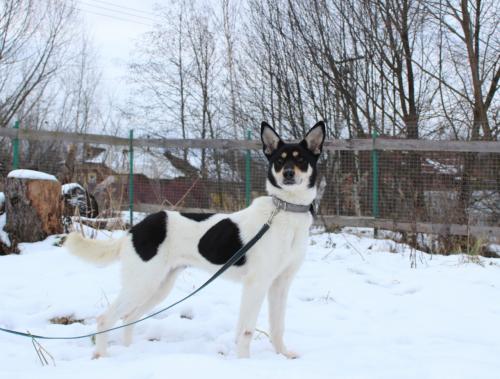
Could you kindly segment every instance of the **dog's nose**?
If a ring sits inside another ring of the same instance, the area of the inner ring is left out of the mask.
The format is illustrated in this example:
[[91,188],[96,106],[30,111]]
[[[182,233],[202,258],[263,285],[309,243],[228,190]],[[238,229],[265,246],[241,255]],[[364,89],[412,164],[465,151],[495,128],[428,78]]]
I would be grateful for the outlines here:
[[285,169],[283,173],[284,178],[289,180],[294,178],[294,175],[295,173],[293,169]]

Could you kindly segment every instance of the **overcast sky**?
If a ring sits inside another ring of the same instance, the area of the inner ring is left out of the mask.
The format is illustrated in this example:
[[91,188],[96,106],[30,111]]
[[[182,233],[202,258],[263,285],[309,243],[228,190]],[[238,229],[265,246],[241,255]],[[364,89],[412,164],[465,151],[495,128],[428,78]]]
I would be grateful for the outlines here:
[[171,1],[165,0],[77,0],[77,6],[86,23],[87,29],[96,46],[99,56],[99,61],[102,65],[104,85],[117,95],[124,92],[123,76],[126,72],[126,63],[137,39],[143,33],[150,29],[155,20],[154,3],[162,3],[167,4]]

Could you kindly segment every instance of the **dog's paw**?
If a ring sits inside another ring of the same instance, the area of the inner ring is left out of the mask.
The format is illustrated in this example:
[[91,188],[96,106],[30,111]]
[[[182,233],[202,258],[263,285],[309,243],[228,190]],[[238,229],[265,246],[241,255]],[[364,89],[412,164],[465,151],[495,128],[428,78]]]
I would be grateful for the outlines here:
[[300,358],[300,355],[296,352],[288,350],[286,350],[279,353],[283,355],[288,359],[296,359]]
[[237,353],[238,360],[239,359],[246,359],[250,358],[250,354],[249,350],[239,350]]
[[92,360],[94,360],[105,357],[108,355],[105,353],[103,353],[95,351],[92,356]]

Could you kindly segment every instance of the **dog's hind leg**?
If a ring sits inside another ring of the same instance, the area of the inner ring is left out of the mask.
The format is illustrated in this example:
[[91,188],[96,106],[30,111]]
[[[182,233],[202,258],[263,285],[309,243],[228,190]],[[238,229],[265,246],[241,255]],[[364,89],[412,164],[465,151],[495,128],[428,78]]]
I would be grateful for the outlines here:
[[[157,291],[144,303],[129,314],[123,317],[123,324],[127,324],[135,321],[139,319],[147,312],[153,308],[164,299],[166,298],[172,289],[178,276],[186,267],[178,267],[169,271],[160,285]],[[132,342],[133,330],[134,325],[129,325],[124,328],[124,334],[123,341],[125,346],[129,346]]]
[[[119,296],[103,314],[97,318],[97,332],[99,333],[110,328],[124,315],[132,311],[134,307],[133,299],[124,296],[124,292],[123,289]],[[96,334],[95,339],[96,349],[93,358],[99,358],[107,355],[107,333]]]
[[284,328],[285,324],[285,315],[286,305],[289,289],[293,279],[300,265],[292,265],[277,277],[273,282],[268,293],[269,315],[269,320],[271,341],[277,353],[282,354],[288,358],[297,358],[298,354],[291,351],[287,350],[283,341]]
[[239,358],[248,358],[249,356],[250,343],[253,336],[259,312],[269,286],[262,282],[258,282],[254,281],[244,284],[240,310],[239,320],[237,330],[237,354]]
[[[131,271],[125,270],[126,275],[122,280],[123,286],[117,298],[111,305],[97,320],[97,331],[99,332],[111,328],[118,320],[136,312],[147,300],[151,298],[151,294],[156,292],[164,275],[157,271],[153,265],[149,270],[145,267],[141,267],[140,270]],[[106,355],[107,345],[107,335],[104,333],[96,335],[96,351],[93,358],[98,358]]]

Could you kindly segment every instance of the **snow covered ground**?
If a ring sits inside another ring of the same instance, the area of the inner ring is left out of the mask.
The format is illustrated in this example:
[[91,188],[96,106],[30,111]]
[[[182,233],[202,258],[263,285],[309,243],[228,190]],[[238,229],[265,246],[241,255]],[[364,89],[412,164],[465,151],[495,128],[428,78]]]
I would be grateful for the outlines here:
[[[136,327],[134,343],[128,348],[121,346],[121,332],[111,334],[110,358],[90,360],[93,349],[91,339],[68,341],[40,341],[55,359],[56,366],[41,366],[29,339],[0,333],[0,378],[73,378],[118,378],[122,379],[191,378],[416,378],[500,378],[500,261],[481,259],[482,264],[470,263],[462,256],[431,256],[418,252],[412,252],[418,268],[411,268],[412,253],[406,246],[385,240],[375,240],[359,233],[315,234],[311,239],[306,261],[292,287],[287,315],[286,340],[290,348],[301,353],[301,358],[291,361],[275,354],[264,332],[268,330],[266,306],[258,319],[258,332],[252,345],[252,359],[239,360],[235,356],[233,338],[239,303],[239,284],[220,280],[187,302]],[[95,331],[95,319],[115,296],[119,288],[117,264],[103,268],[93,267],[69,255],[65,249],[53,246],[55,237],[42,242],[22,245],[22,254],[0,257],[0,326],[38,334],[63,336],[88,333]],[[208,277],[205,273],[190,269],[181,274],[177,287],[163,306],[188,293]],[[50,318],[68,316],[85,322],[68,325],[52,324]]]

